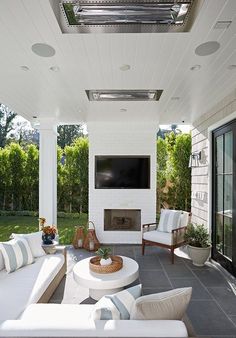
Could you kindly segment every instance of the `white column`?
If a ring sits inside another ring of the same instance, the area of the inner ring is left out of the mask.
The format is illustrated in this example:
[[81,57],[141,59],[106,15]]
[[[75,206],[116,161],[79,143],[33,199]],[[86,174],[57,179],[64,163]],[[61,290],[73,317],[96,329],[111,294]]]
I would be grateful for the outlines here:
[[40,120],[40,124],[39,128],[40,134],[39,162],[39,217],[45,217],[47,225],[57,224],[57,127],[54,120],[50,119],[44,119]]

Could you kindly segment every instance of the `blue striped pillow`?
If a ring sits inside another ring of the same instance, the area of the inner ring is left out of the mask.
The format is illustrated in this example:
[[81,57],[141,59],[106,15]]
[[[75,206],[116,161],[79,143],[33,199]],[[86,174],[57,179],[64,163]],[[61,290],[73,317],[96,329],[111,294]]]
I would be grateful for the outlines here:
[[131,309],[137,298],[141,296],[142,288],[141,284],[135,286],[121,291],[112,295],[108,295],[104,296],[94,305],[94,309],[91,314],[92,320],[107,320],[114,319],[112,320],[123,319],[129,319],[130,315]]
[[113,295],[109,295],[105,297],[107,297],[111,300],[116,307],[120,313],[120,319],[130,319],[130,317],[131,309],[136,299],[140,297],[142,292],[142,285],[140,284],[135,286],[134,286],[121,291]]
[[2,253],[4,260],[6,269],[8,273],[12,272],[16,270],[25,265],[26,265],[30,264],[34,262],[34,259],[30,248],[28,243],[26,239],[22,238],[16,238],[18,239],[14,239],[7,242],[1,242],[0,245],[0,249]]

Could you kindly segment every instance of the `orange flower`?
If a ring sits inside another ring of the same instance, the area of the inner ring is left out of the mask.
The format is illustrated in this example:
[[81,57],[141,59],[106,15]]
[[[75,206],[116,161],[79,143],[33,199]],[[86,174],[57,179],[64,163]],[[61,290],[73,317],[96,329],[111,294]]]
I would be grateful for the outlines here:
[[42,229],[43,233],[46,234],[53,235],[51,234],[56,234],[57,232],[57,228],[53,225],[51,226],[44,226]]

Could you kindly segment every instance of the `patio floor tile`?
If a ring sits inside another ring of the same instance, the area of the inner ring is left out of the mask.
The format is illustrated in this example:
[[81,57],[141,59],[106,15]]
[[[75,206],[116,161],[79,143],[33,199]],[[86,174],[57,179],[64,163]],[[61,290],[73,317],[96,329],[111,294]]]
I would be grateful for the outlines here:
[[236,335],[236,327],[220,308],[214,300],[192,300],[189,305],[188,310],[187,308],[187,313],[193,325],[197,335],[216,335],[220,336],[225,337],[225,335]]
[[140,274],[140,280],[143,286],[144,287],[148,287],[146,288],[152,287],[156,288],[161,287],[171,287],[170,283],[164,272],[160,270],[148,270],[142,271],[141,269]]
[[210,287],[217,287],[222,286],[227,287],[227,285],[228,285],[226,280],[217,270],[211,269],[207,268],[209,269],[200,269],[194,270],[194,272],[196,275],[205,286]]
[[138,262],[140,270],[148,270],[152,269],[157,270],[161,270],[162,268],[160,261],[156,256],[140,256],[136,258],[137,263]]
[[181,278],[183,279],[177,278],[170,278],[171,282],[174,288],[188,287],[192,287],[193,288],[192,295],[192,300],[196,299],[201,300],[199,299],[203,300],[212,299],[212,297],[209,293],[207,289],[201,285],[201,284],[197,279],[191,278]]
[[175,264],[173,265],[167,265],[164,267],[170,279],[171,278],[177,278],[175,277],[182,278],[194,278],[194,276],[190,270],[185,266],[181,264]]
[[236,315],[236,298],[234,303],[232,300],[235,296],[235,295],[232,289],[231,289],[229,285],[228,287],[214,287],[208,288],[209,292],[211,293],[218,303],[223,310],[229,315]]

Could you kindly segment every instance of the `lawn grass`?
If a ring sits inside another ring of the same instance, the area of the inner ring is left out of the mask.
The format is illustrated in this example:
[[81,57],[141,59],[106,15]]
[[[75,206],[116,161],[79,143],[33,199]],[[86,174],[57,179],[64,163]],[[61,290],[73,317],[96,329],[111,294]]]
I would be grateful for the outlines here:
[[[0,216],[0,241],[7,241],[12,233],[28,233],[38,231],[38,217],[26,216]],[[85,225],[87,222],[87,218],[88,218],[87,214],[82,214],[77,218],[58,218],[58,230],[60,238],[60,244],[71,244],[75,230],[75,226],[80,225]]]

